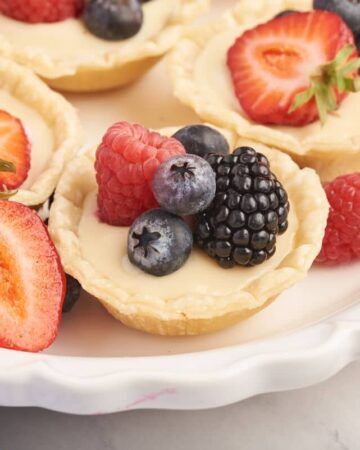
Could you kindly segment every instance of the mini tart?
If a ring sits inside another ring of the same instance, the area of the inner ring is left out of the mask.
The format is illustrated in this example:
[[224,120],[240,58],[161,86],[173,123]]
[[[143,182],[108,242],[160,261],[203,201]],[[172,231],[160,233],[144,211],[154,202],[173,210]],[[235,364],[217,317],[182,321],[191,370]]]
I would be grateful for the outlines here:
[[[66,169],[59,183],[51,210],[49,228],[53,239],[60,253],[65,270],[80,281],[83,288],[99,300],[112,315],[126,325],[150,333],[164,335],[196,335],[220,329],[247,318],[265,307],[284,290],[305,276],[320,249],[327,218],[328,208],[326,197],[316,173],[310,169],[300,169],[288,155],[255,143],[255,147],[269,157],[272,169],[287,190],[291,205],[288,231],[277,239],[277,252],[270,260],[255,268],[236,268],[228,270],[220,268],[216,262],[199,249],[194,249],[187,263],[178,271],[165,277],[159,278],[145,273],[131,265],[127,257],[127,241],[128,227],[112,227],[98,221],[95,214],[97,187],[94,168],[95,148],[78,157]],[[234,149],[236,143],[233,135],[228,133],[229,142]],[[172,135],[177,129],[159,130],[164,134]]]
[[31,145],[31,166],[26,180],[11,199],[29,206],[38,206],[45,202],[54,191],[61,173],[65,165],[80,147],[82,142],[82,134],[79,119],[73,107],[59,94],[52,91],[28,69],[6,59],[0,58],[0,108],[6,111],[21,120]]
[[312,10],[312,0],[241,0],[233,10],[226,12],[221,19],[189,30],[173,51],[170,64],[175,94],[182,102],[193,108],[202,119],[215,124],[233,128],[239,135],[280,149],[288,153],[302,166],[308,166],[317,170],[323,182],[327,182],[344,173],[360,171],[360,130],[357,119],[360,115],[360,93],[349,95],[343,102],[337,112],[329,116],[323,127],[319,121],[303,127],[275,126],[264,126],[251,121],[243,112],[235,95],[230,73],[226,64],[227,50],[244,31],[270,19],[282,10],[291,9],[302,11]]
[[144,20],[142,28],[134,37],[121,41],[110,42],[96,37],[87,30],[80,19],[69,19],[58,23],[36,24],[29,24],[13,20],[0,14],[0,55],[8,57],[31,68],[51,86],[60,90],[79,92],[103,90],[127,84],[137,78],[174,45],[181,35],[184,26],[206,9],[210,0],[154,0],[143,4]]

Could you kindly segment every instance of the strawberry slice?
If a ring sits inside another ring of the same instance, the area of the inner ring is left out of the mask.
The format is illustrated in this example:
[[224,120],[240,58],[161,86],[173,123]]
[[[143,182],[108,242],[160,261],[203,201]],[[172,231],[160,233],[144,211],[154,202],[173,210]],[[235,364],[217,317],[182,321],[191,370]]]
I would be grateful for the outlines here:
[[314,11],[305,13],[298,13],[273,19],[243,33],[228,51],[227,63],[231,73],[236,95],[244,112],[257,123],[300,126],[310,123],[319,118],[325,121],[326,113],[336,109],[346,95],[346,91],[356,91],[353,80],[358,61],[349,66],[349,62],[358,55],[354,46],[354,35],[339,15],[326,11]]
[[66,287],[65,277],[58,254],[49,236],[47,229],[35,211],[21,204],[0,199],[0,347],[29,351],[40,351],[49,346],[54,340],[57,334]]
[[16,170],[15,173],[9,172],[0,172],[0,191],[7,190],[17,189],[26,179],[30,168],[30,144],[24,129],[20,120],[14,117],[6,111],[0,110],[0,158],[14,164]]

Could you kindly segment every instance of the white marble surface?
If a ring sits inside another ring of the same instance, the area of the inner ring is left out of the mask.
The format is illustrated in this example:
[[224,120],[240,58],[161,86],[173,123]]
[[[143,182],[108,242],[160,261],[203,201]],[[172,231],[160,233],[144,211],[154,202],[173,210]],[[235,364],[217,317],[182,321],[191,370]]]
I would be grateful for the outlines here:
[[240,450],[358,450],[360,446],[360,430],[359,426],[360,408],[360,361],[348,367],[332,379],[320,385],[297,391],[263,395],[231,406],[213,410],[201,411],[136,411],[103,416],[86,417],[65,415],[37,409],[17,409],[0,408],[0,450],[118,450],[122,449],[171,450],[189,449],[194,450]]

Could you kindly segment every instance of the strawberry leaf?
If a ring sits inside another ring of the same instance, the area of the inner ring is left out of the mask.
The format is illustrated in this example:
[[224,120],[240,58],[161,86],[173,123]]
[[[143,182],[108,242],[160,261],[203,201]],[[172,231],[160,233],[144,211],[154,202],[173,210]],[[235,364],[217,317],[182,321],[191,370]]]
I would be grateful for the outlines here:
[[3,190],[5,191],[0,191],[0,199],[4,199],[6,200],[13,196],[18,192],[17,190],[13,191]]
[[[0,172],[5,172],[16,173],[16,166],[11,162],[0,159]],[[11,191],[7,190],[6,185],[1,192],[0,190],[0,199],[7,199],[16,194],[18,192],[16,191]]]
[[360,68],[360,58],[356,58],[358,59],[355,59],[346,64],[340,71],[340,75],[342,75],[344,76],[349,74]]
[[335,68],[335,69],[340,66],[347,62],[348,58],[352,55],[355,49],[354,45],[348,44],[347,44],[339,51],[332,62],[327,65],[336,67]]
[[301,92],[295,96],[294,100],[289,110],[289,114],[290,114],[305,104],[308,103],[315,94],[315,88],[316,87],[312,86],[310,88],[303,92]]
[[6,161],[2,159],[0,159],[0,172],[9,172],[14,173],[16,172],[16,168],[14,164],[11,162]]
[[315,98],[317,107],[319,114],[319,118],[322,124],[324,124],[326,120],[327,116],[327,100],[322,88],[320,84],[316,90],[315,94]]
[[336,89],[338,93],[351,92],[355,92],[360,91],[360,78],[357,72],[360,67],[360,58],[354,58],[350,60],[355,51],[354,45],[346,45],[339,51],[333,61],[318,67],[310,79],[310,87],[306,90],[297,94],[289,110],[289,114],[310,101],[314,96],[320,120],[324,125],[328,113],[336,110],[338,106],[336,94]]

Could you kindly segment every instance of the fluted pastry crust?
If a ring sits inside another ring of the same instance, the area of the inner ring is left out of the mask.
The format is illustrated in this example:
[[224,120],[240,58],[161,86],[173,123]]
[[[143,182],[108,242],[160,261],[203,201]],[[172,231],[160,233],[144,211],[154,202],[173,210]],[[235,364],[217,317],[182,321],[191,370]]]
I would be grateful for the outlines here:
[[9,60],[0,58],[0,90],[5,91],[22,103],[39,114],[49,126],[53,135],[53,146],[46,167],[31,185],[24,188],[20,187],[16,195],[10,199],[31,206],[38,206],[45,202],[54,191],[61,173],[67,162],[71,160],[82,145],[83,135],[78,116],[75,110],[60,94],[53,92],[50,88],[28,69]]

